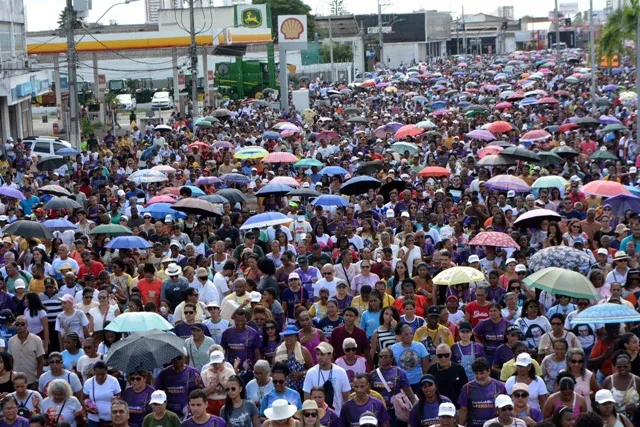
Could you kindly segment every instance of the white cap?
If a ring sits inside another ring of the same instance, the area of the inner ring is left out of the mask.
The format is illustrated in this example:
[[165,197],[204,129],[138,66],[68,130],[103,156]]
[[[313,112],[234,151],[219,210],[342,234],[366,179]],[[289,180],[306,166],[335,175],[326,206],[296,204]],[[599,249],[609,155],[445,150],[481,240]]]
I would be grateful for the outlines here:
[[395,215],[393,210],[392,209],[388,209],[390,210],[387,210],[386,215],[387,218],[393,218]]
[[508,258],[505,263],[505,265],[507,265],[511,263],[513,263],[517,264],[517,262],[515,258]]
[[595,393],[595,401],[600,404],[602,404],[610,402],[615,403],[613,396],[611,391],[607,389],[602,389]]
[[526,352],[525,352],[518,355],[515,364],[517,366],[525,367],[530,366],[533,362],[531,356]]
[[607,249],[603,248],[599,248],[597,251],[598,256],[599,255],[601,254],[605,255],[608,255],[608,253]]
[[401,217],[408,217],[406,218],[410,217],[409,213],[407,211],[403,211],[401,214]]
[[16,279],[14,282],[14,288],[17,289],[25,289],[26,287],[24,280],[20,279]]
[[167,214],[165,217],[165,223],[172,222],[173,222],[173,216],[171,214]]
[[507,193],[507,197],[509,198],[513,198],[517,195],[516,194],[514,190],[509,190]]
[[637,172],[637,168],[634,166],[633,166],[629,168],[629,173],[632,174],[636,174]]
[[217,351],[213,351],[210,355],[210,363],[222,363],[224,360],[224,354],[222,351],[216,350]]
[[167,399],[166,393],[161,390],[157,390],[152,393],[149,403],[152,404],[162,404],[166,403]]
[[288,279],[296,279],[300,280],[300,278],[299,274],[295,272],[292,272],[288,275]]
[[250,302],[261,302],[262,298],[262,294],[261,293],[256,291],[252,291],[250,294]]
[[468,261],[469,264],[478,262],[479,263],[480,261],[479,256],[474,254],[469,256]]
[[516,264],[515,271],[518,272],[525,272],[527,271],[527,267],[523,264],[518,264],[517,266]]
[[438,414],[439,417],[443,416],[454,417],[455,417],[456,413],[456,408],[454,404],[450,402],[444,402],[439,405]]
[[513,406],[513,402],[511,398],[507,395],[503,394],[501,394],[496,397],[495,402],[495,407],[500,408],[502,408],[508,406]]
[[359,421],[359,425],[378,425],[378,421],[376,417],[371,415],[364,415],[360,417]]

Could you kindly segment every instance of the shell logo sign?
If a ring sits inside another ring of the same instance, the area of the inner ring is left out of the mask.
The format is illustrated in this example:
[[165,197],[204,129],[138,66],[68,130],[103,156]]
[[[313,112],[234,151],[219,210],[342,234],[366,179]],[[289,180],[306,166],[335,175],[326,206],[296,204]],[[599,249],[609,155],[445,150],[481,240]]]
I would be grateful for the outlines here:
[[285,43],[307,42],[307,15],[280,15],[278,18],[278,33],[279,43]]

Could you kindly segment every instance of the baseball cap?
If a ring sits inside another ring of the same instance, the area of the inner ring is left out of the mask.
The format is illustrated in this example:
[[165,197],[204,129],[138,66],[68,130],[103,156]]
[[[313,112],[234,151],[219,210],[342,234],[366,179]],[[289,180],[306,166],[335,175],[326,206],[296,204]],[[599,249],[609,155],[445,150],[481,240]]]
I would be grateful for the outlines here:
[[193,329],[198,329],[202,331],[206,330],[205,329],[205,325],[201,323],[193,323],[190,328]]
[[196,274],[197,277],[208,277],[209,275],[209,273],[206,268],[201,267],[197,269]]
[[288,278],[289,280],[294,279],[298,279],[299,281],[300,277],[299,274],[295,272],[293,272],[289,274]]
[[261,302],[262,298],[262,294],[261,293],[256,291],[252,291],[250,294],[250,302]]
[[598,256],[599,255],[601,254],[605,255],[608,255],[608,253],[607,249],[603,248],[599,248],[597,251]]
[[503,394],[501,394],[496,397],[495,404],[496,407],[501,409],[507,406],[513,406],[513,402],[511,398],[507,395]]
[[165,217],[164,221],[165,223],[169,223],[173,222],[173,218],[171,214],[167,214]]
[[444,402],[439,405],[438,414],[439,417],[445,416],[450,417],[455,417],[456,413],[456,408],[454,404],[450,402]]
[[518,391],[523,391],[527,393],[529,393],[529,388],[527,384],[525,383],[515,383],[512,390],[512,393],[514,393]]
[[74,297],[68,294],[64,294],[60,299],[60,301],[64,302],[71,303],[73,304],[75,301]]
[[211,301],[205,306],[208,308],[220,308],[220,304],[216,301]]
[[428,316],[439,316],[440,314],[440,310],[439,306],[435,306],[435,305],[429,307],[427,313]]
[[436,384],[436,380],[434,376],[431,374],[426,374],[421,377],[420,382],[421,385],[427,383]]
[[515,271],[518,272],[526,272],[527,270],[526,266],[523,264],[517,264],[515,268]]
[[468,259],[468,263],[470,264],[478,262],[479,264],[480,260],[478,255],[470,255]]
[[222,363],[224,360],[224,354],[222,351],[216,350],[217,351],[213,351],[210,355],[210,360],[209,358],[210,363]]
[[511,263],[513,263],[517,264],[517,262],[515,258],[508,258],[505,263],[505,265],[507,265]]
[[378,425],[378,421],[376,417],[372,415],[362,415],[359,419],[359,425],[373,425],[377,426]]
[[461,322],[459,325],[459,331],[472,331],[473,329],[471,324],[472,323],[464,321],[466,322]]
[[24,289],[26,288],[26,284],[25,284],[24,280],[20,279],[16,279],[14,283],[14,288],[17,289]]
[[512,326],[507,327],[506,332],[507,335],[511,333],[512,333],[516,332],[521,334],[521,331],[519,327],[515,325],[510,325]]
[[149,403],[152,404],[162,404],[166,403],[167,399],[166,393],[164,391],[160,390],[155,390],[151,395],[151,397]]
[[316,349],[320,350],[322,353],[327,354],[333,354],[333,350],[334,350],[332,345],[328,343],[323,341],[316,346]]
[[393,218],[395,215],[393,210],[389,209],[388,211],[387,209],[386,216],[388,218]]
[[459,301],[458,297],[455,295],[449,295],[446,299],[446,301],[452,300],[453,301],[457,301],[455,302]]
[[518,355],[515,364],[517,366],[526,367],[531,365],[533,361],[532,360],[531,356],[526,352],[525,352]]
[[507,197],[510,198],[514,198],[516,195],[515,191],[511,190],[510,189],[507,193]]
[[401,214],[401,217],[408,217],[406,218],[410,217],[409,213],[407,211],[403,211]]
[[595,401],[600,404],[602,404],[610,402],[615,403],[613,396],[611,391],[607,389],[602,389],[597,392],[596,393],[595,397]]

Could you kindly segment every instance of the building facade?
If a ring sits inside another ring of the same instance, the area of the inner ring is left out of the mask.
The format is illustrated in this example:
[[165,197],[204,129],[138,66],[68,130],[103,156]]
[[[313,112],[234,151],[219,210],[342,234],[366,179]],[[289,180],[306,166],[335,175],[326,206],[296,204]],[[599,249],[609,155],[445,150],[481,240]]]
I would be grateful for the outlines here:
[[0,5],[0,136],[4,142],[8,137],[22,138],[32,133],[31,98],[48,91],[50,84],[46,71],[33,72],[29,70],[29,61],[26,51],[26,24],[23,0],[1,0]]

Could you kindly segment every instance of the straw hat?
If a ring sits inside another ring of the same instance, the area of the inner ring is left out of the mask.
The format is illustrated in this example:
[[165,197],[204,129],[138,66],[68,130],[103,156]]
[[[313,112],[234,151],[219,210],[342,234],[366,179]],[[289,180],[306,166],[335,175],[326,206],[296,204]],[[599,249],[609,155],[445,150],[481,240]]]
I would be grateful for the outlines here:
[[302,406],[301,410],[296,412],[295,417],[303,421],[303,413],[306,411],[318,411],[318,420],[322,419],[325,416],[326,412],[324,408],[318,408],[317,404],[314,400],[308,399],[310,400],[305,400]]

